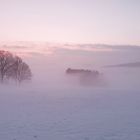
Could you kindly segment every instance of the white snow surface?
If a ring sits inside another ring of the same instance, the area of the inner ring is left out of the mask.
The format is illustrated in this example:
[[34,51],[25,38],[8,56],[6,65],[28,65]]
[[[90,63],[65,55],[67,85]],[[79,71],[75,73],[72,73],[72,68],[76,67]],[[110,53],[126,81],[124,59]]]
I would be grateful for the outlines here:
[[17,88],[9,87],[9,89],[4,90],[0,95],[0,139],[3,140],[47,140],[111,140],[140,140],[140,113],[139,109],[140,103],[140,95],[139,91],[135,91],[104,89],[82,89],[77,88],[68,90],[64,89],[49,89],[46,91],[34,90],[23,88]]

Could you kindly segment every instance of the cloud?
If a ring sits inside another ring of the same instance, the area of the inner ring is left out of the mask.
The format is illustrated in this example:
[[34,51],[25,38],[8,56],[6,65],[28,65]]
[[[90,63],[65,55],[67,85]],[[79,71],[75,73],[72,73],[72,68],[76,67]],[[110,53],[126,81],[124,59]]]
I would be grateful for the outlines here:
[[51,54],[58,52],[56,53],[63,52],[68,52],[72,51],[77,52],[104,52],[121,51],[140,51],[140,46],[132,45],[116,45],[98,44],[67,44],[57,43],[39,42],[23,42],[19,41],[21,42],[1,42],[0,45],[0,49],[2,49],[7,50],[19,55],[25,56],[25,57],[41,55],[47,55]]

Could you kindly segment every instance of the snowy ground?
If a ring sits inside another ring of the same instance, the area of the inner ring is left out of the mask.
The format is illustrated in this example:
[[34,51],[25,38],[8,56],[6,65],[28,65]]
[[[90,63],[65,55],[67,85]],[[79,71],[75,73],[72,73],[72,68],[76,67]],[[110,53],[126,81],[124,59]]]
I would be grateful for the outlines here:
[[49,90],[45,92],[41,92],[36,90],[24,90],[20,88],[14,89],[12,87],[8,90],[4,90],[0,97],[0,139],[3,140],[47,140],[45,139],[52,140],[133,140],[140,140],[140,113],[139,109],[140,103],[140,95],[139,91],[123,91],[107,89],[102,90],[96,89],[74,89],[68,90],[64,89],[54,90]]
[[[23,58],[31,67],[34,76],[31,83],[21,85],[20,87],[13,85],[6,85],[0,86],[0,140],[139,140],[140,138],[140,89],[139,85],[140,81],[140,77],[139,68],[137,69],[130,68],[108,69],[103,68],[104,65],[130,61],[130,54],[131,52],[116,53],[112,54],[111,52],[95,52],[80,52],[70,51],[68,52],[63,50],[59,51],[57,50],[56,54],[47,55],[33,54],[33,57],[27,56]],[[78,68],[85,68],[92,69],[96,68],[103,73],[103,76],[101,84],[95,86],[91,85],[85,85],[80,83],[78,78],[67,77],[65,74],[65,69],[69,67]],[[138,60],[140,56],[136,53],[132,52],[131,59],[134,61]]]

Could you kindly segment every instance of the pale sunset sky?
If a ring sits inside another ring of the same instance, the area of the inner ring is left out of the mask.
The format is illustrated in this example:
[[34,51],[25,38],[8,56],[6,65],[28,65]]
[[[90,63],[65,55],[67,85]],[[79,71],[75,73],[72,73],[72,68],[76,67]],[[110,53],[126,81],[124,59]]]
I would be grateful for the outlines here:
[[86,43],[93,43],[116,44],[121,44],[140,45],[140,0],[0,0],[0,41],[49,41],[53,42]]

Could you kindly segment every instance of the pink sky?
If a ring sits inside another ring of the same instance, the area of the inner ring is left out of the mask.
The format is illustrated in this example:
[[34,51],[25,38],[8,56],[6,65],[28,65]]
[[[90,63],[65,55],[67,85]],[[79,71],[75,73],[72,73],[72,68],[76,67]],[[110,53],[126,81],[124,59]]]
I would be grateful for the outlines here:
[[140,0],[78,0],[29,0],[13,0],[15,1],[7,0],[0,0],[0,10],[1,8],[0,17],[1,21],[0,30],[0,41],[42,41],[61,42],[78,43],[93,43],[116,44],[133,44],[140,45],[140,20],[139,16],[140,10]]

